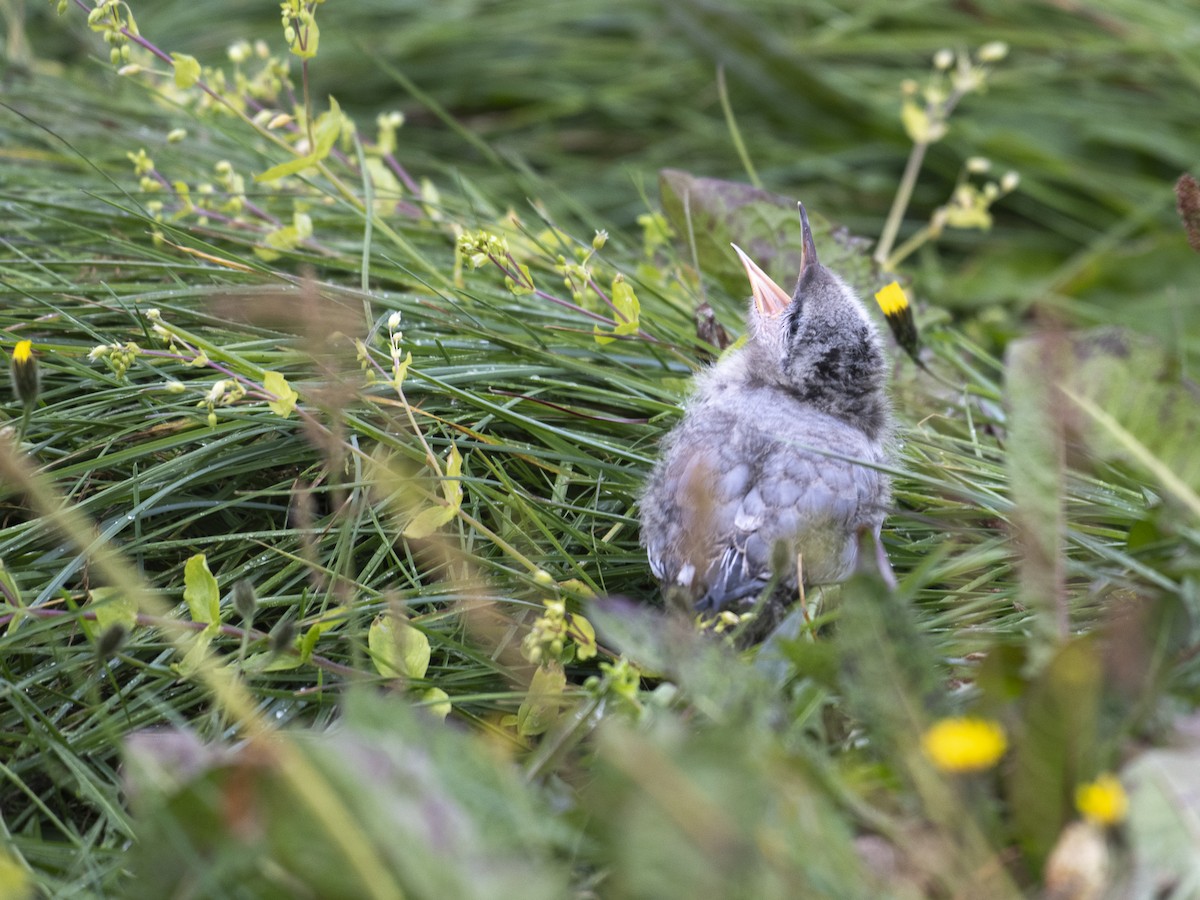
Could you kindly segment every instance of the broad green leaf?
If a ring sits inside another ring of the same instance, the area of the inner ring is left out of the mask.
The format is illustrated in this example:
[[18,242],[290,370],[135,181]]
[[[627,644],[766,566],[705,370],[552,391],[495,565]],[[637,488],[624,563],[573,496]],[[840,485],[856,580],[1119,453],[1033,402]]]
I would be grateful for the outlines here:
[[1008,768],[1012,815],[1012,830],[1035,864],[1040,864],[1050,852],[1064,824],[1072,816],[1071,793],[1078,780],[1091,777],[1098,769],[1097,758],[1100,749],[1098,728],[1103,680],[1102,665],[1094,636],[1086,636],[1062,645],[1037,675],[1027,692],[1021,719],[1012,736],[1013,764]]
[[208,649],[213,639],[219,630],[219,623],[215,622],[194,636],[192,643],[182,660],[174,667],[180,676],[186,678],[190,677],[196,673],[208,655]]
[[242,671],[252,673],[270,672],[292,670],[305,664],[300,656],[287,653],[260,652],[246,658],[241,665]]
[[575,658],[580,661],[585,661],[594,657],[598,650],[595,632],[590,622],[583,616],[579,614],[566,614],[568,634],[575,644]]
[[534,736],[545,732],[557,719],[567,702],[565,697],[566,677],[562,666],[557,662],[552,662],[535,670],[525,699],[517,712],[517,730],[521,736]]
[[189,88],[196,84],[201,74],[201,67],[198,61],[190,55],[172,52],[171,56],[174,63],[174,82],[176,87],[184,89]]
[[433,506],[422,511],[410,522],[403,532],[404,537],[413,540],[420,540],[428,537],[454,517],[454,511],[446,507],[440,506]]
[[452,710],[452,704],[447,693],[443,690],[435,687],[427,690],[421,695],[422,701],[427,704],[426,708],[430,714],[444,720]]
[[183,597],[188,606],[192,620],[209,624],[219,623],[220,619],[219,601],[220,597],[218,584],[208,567],[205,554],[201,553],[189,558],[185,565]]
[[454,518],[461,506],[463,498],[463,489],[461,480],[462,458],[455,445],[451,445],[442,484],[442,490],[446,503],[428,508],[419,513],[404,530],[403,535],[409,539],[419,540],[429,536],[440,527]]
[[615,311],[615,327],[610,331],[602,331],[598,325],[594,327],[594,337],[597,343],[602,345],[610,343],[618,336],[635,334],[639,331],[640,304],[632,287],[619,273],[612,282],[611,298]]
[[136,598],[114,587],[102,586],[90,590],[91,602],[86,609],[95,614],[95,621],[81,620],[84,627],[91,637],[96,637],[115,625],[119,625],[127,631],[132,631],[136,624],[138,610]]
[[315,165],[320,159],[313,154],[308,154],[277,165],[253,177],[259,182],[268,182],[301,172]]
[[330,154],[338,138],[345,128],[349,127],[349,120],[341,111],[337,100],[330,95],[330,109],[319,115],[314,125],[314,137],[315,145],[311,154],[317,161],[322,160]]
[[269,408],[279,416],[286,418],[294,411],[299,395],[288,383],[285,377],[280,373],[273,371],[267,371],[264,375],[263,383],[265,390],[276,396],[276,400],[268,401]]
[[34,887],[29,872],[7,850],[0,848],[0,897],[11,898],[22,898],[36,896]]
[[380,674],[390,678],[403,677],[414,679],[423,678],[430,662],[431,650],[428,638],[424,633],[408,624],[406,620],[396,614],[385,614],[376,618],[369,629],[368,646],[373,663]]

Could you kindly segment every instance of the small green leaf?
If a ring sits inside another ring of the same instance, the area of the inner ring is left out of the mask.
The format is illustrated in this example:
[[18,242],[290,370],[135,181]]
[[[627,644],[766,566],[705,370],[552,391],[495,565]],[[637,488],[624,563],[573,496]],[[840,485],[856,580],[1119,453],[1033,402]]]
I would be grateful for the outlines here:
[[393,366],[393,376],[391,384],[394,389],[398,391],[402,388],[408,370],[412,362],[412,354],[409,350],[403,360],[396,360]]
[[319,160],[315,155],[309,154],[276,165],[261,173],[254,176],[256,182],[270,182],[291,175],[296,174],[315,165]]
[[463,460],[455,445],[451,445],[448,456],[445,476],[442,483],[443,494],[452,511],[457,512],[461,506],[463,495],[461,476]]
[[277,399],[268,402],[269,408],[278,415],[284,418],[289,417],[295,408],[299,395],[288,383],[285,377],[280,373],[273,371],[269,371],[264,374],[263,386],[265,390],[275,395]]
[[445,506],[433,506],[422,511],[415,517],[404,530],[403,537],[412,540],[419,540],[429,537],[439,528],[454,518],[454,511]]
[[447,504],[434,506],[421,511],[403,531],[404,537],[415,540],[426,538],[443,525],[453,519],[462,505],[463,493],[461,474],[463,460],[455,445],[451,445],[447,460],[446,470],[442,483],[442,491]]
[[195,58],[186,54],[172,52],[171,56],[174,63],[174,82],[177,87],[183,89],[189,88],[195,85],[201,76],[201,66]]
[[603,332],[598,325],[594,327],[594,337],[597,343],[602,345],[610,343],[618,336],[635,334],[639,331],[640,304],[632,287],[619,273],[612,282],[611,298],[615,311],[615,327],[609,332]]
[[590,622],[583,616],[578,614],[568,614],[566,617],[568,634],[575,644],[575,655],[577,660],[585,661],[596,656],[598,648],[594,629]]
[[506,275],[505,282],[506,288],[515,296],[520,296],[530,294],[534,290],[532,277],[528,266],[524,264],[518,264],[518,268],[522,277],[518,280]]
[[426,704],[426,708],[431,715],[443,720],[448,716],[452,709],[452,704],[447,693],[443,690],[435,687],[427,690],[421,695],[422,701]]
[[307,630],[298,644],[301,662],[310,662],[318,640],[325,632],[333,630],[341,626],[348,620],[345,609],[341,607],[335,607],[325,611]]
[[22,606],[20,590],[18,585],[10,572],[0,559],[0,585],[3,589],[0,593],[0,608],[11,610]]
[[329,155],[342,131],[349,126],[349,119],[341,112],[340,107],[336,99],[329,96],[330,109],[318,116],[314,124],[314,136],[315,146],[311,152],[316,161],[322,160]]
[[380,674],[390,678],[400,677],[419,679],[424,677],[430,661],[431,650],[428,638],[424,633],[408,624],[406,620],[396,614],[385,614],[376,618],[369,629],[368,646],[373,663]]
[[174,668],[181,677],[188,678],[196,673],[208,655],[208,649],[212,640],[219,630],[219,623],[214,622],[194,636],[191,646],[182,659]]
[[242,663],[241,668],[243,672],[258,673],[291,670],[299,667],[305,663],[299,656],[283,653],[261,652],[247,657]]
[[94,638],[106,631],[114,625],[118,625],[131,632],[136,624],[138,608],[136,598],[116,588],[105,586],[94,588],[90,591],[91,601],[87,609],[95,614],[95,623],[82,620],[85,630]]
[[200,553],[189,558],[185,565],[183,597],[188,606],[192,621],[208,624],[219,624],[220,618],[218,584],[208,567],[205,553]]
[[566,702],[565,696],[566,676],[561,664],[553,662],[536,670],[531,681],[527,694],[517,713],[517,730],[521,736],[534,736],[545,732],[558,717]]

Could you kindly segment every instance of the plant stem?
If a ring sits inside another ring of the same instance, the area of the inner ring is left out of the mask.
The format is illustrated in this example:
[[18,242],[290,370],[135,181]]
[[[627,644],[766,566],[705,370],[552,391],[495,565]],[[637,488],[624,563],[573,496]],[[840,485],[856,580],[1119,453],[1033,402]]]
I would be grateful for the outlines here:
[[906,240],[882,263],[883,270],[889,272],[894,271],[895,267],[934,235],[933,225],[925,225]]
[[895,241],[908,204],[911,198],[924,156],[929,146],[928,142],[917,142],[912,148],[900,183],[882,233],[873,255],[873,260],[886,271],[891,271],[890,251]]

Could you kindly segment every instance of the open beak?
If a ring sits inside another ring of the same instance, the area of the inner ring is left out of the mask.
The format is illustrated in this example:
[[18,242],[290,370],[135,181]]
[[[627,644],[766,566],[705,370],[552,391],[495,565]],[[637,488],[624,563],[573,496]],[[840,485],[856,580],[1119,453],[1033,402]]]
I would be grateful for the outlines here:
[[819,264],[812,234],[806,211],[802,203],[798,203],[799,213],[802,226],[802,250],[800,275],[802,275],[810,266]]
[[[753,299],[758,312],[762,315],[768,317],[776,316],[785,310],[791,302],[791,297],[781,288],[734,243],[732,246],[739,256],[751,285]],[[811,235],[808,235],[808,244],[811,245]]]

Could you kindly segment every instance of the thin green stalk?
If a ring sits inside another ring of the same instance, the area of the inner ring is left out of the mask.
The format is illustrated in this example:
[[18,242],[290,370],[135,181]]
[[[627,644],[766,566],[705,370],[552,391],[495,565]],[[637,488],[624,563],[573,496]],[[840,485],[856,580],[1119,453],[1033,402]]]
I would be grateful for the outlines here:
[[739,128],[736,121],[728,93],[723,66],[719,66],[717,72],[718,94],[729,132],[740,160],[753,186],[762,189],[762,183],[753,164]]
[[873,260],[885,270],[890,272],[894,263],[889,257],[915,186],[929,144],[925,142],[917,142],[913,146],[878,243],[873,254]]

